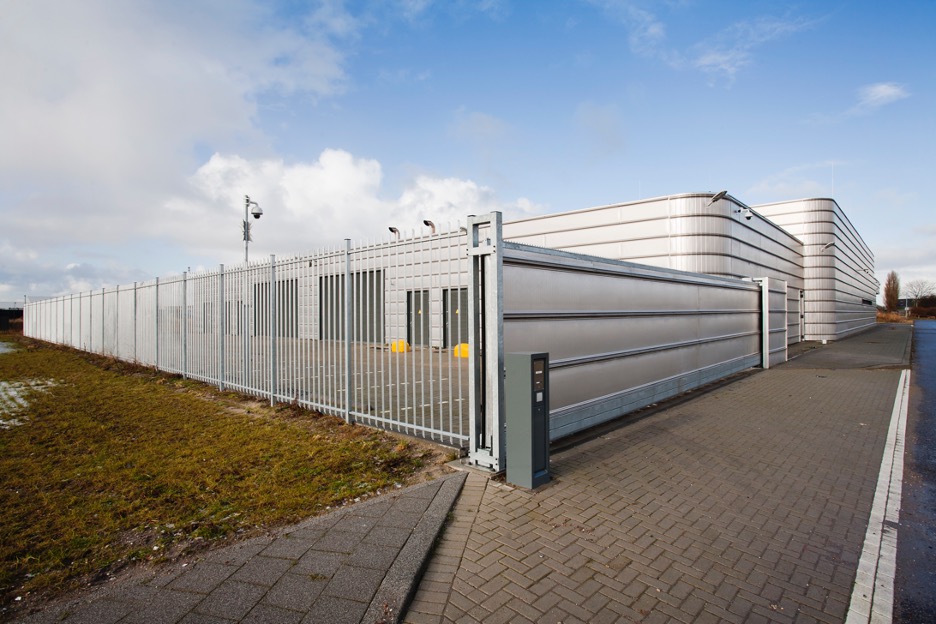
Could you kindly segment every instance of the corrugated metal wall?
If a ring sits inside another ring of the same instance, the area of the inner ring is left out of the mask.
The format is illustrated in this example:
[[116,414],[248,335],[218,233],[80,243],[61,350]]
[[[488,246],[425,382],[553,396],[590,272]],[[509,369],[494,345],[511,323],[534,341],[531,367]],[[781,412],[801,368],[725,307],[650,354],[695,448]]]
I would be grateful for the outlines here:
[[[765,276],[785,281],[790,287],[789,308],[799,307],[797,290],[803,288],[802,242],[798,238],[729,195],[714,202],[712,194],[683,194],[532,218],[506,223],[504,227],[505,238],[512,241],[679,270],[740,279]],[[801,339],[799,331],[786,334],[791,344]]]
[[543,351],[550,353],[551,438],[559,438],[761,363],[760,346],[760,287],[752,282],[677,271],[506,242],[503,246],[504,352]]
[[834,199],[806,199],[758,206],[754,208],[798,237],[804,242],[805,332],[805,340],[836,340],[874,325],[876,314],[875,300],[880,287],[873,273],[875,257]]

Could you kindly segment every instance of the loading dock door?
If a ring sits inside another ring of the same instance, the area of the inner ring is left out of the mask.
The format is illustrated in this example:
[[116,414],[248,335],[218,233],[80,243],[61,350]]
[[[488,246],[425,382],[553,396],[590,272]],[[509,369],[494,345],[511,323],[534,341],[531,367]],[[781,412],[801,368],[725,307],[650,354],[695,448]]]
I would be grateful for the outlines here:
[[407,296],[407,341],[414,346],[428,346],[430,342],[430,294],[428,290],[408,291]]
[[468,342],[468,323],[469,319],[468,306],[468,289],[446,289],[443,294],[444,344],[445,348]]

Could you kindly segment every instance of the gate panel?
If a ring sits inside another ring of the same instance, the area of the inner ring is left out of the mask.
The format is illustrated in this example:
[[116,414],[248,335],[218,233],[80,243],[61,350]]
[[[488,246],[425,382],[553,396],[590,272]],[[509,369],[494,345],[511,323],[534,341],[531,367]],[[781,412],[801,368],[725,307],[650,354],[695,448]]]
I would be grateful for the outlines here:
[[664,269],[505,242],[502,247],[504,255],[504,349],[509,352],[548,352],[550,356],[550,438],[560,438],[760,363],[759,286],[748,281]]

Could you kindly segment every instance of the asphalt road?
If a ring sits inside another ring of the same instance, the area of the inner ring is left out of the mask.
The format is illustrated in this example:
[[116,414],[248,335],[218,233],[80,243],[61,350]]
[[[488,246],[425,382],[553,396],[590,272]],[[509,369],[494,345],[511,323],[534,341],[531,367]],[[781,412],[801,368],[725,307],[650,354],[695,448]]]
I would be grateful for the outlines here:
[[912,369],[912,382],[908,420],[904,477],[898,536],[897,569],[895,587],[894,621],[905,623],[936,622],[936,321],[917,321],[914,331]]

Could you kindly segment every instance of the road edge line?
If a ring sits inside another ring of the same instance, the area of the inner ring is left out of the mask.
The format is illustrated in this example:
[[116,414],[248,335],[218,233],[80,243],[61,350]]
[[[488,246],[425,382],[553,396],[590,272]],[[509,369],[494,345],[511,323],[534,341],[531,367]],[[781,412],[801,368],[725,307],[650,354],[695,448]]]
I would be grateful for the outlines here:
[[897,531],[902,490],[904,442],[909,400],[910,370],[906,369],[901,372],[873,503],[845,624],[889,624],[893,617],[894,581],[896,570]]

